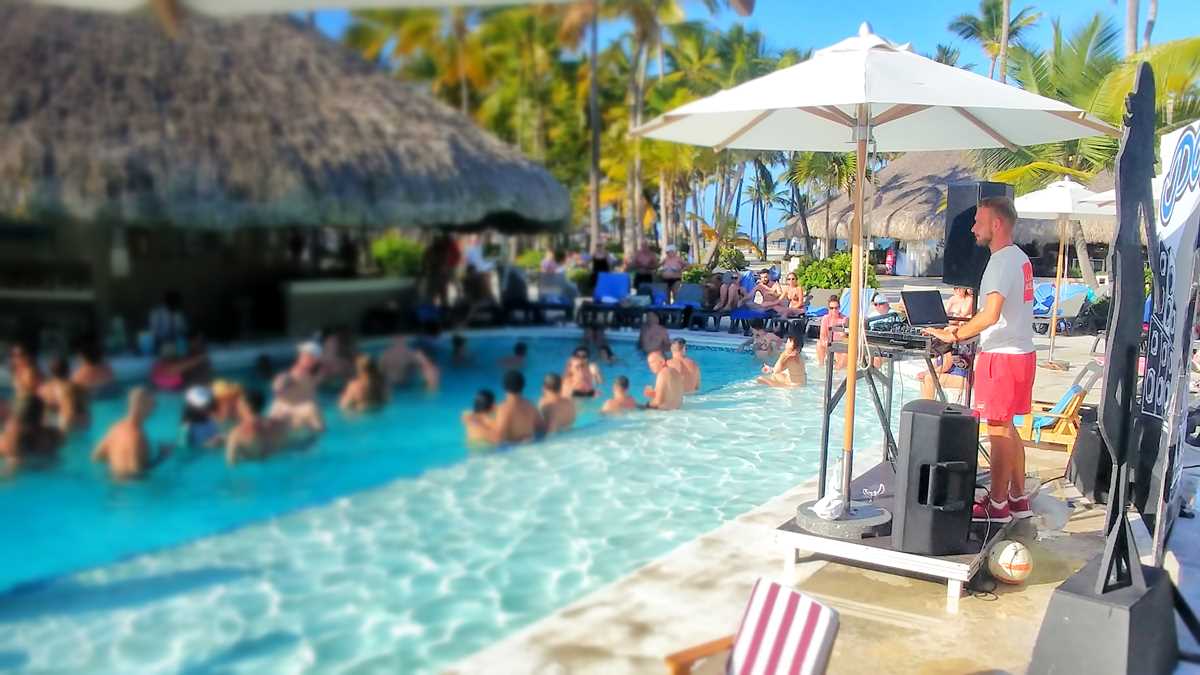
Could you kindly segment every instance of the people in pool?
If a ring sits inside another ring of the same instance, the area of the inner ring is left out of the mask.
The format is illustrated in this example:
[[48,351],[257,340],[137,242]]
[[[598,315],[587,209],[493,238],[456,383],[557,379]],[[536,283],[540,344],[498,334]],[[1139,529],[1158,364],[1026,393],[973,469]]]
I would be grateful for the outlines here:
[[422,348],[409,348],[407,337],[397,335],[379,358],[379,366],[389,385],[406,385],[415,370],[421,377],[428,391],[436,391],[440,382],[440,371]]
[[[265,403],[265,398],[262,392],[256,389],[247,389],[239,399],[238,414],[238,422],[227,436],[225,453],[227,463],[232,466],[242,460],[261,460],[285,448],[293,437],[293,431],[285,420],[261,416]],[[299,430],[294,437],[298,445],[305,432]]]
[[545,433],[545,423],[537,408],[522,395],[526,380],[520,371],[513,370],[507,372],[502,379],[506,398],[496,406],[495,424],[487,433],[488,441],[494,444],[527,442]]
[[80,364],[71,377],[72,382],[85,388],[91,395],[95,396],[97,392],[104,390],[112,384],[114,377],[111,366],[105,362],[102,354],[95,341],[89,340],[84,342],[79,350]]
[[110,428],[92,453],[93,461],[106,463],[113,479],[124,480],[139,477],[164,461],[170,455],[170,444],[158,444],[157,452],[152,457],[150,441],[144,431],[144,423],[154,410],[155,400],[150,390],[140,385],[129,390],[127,414]]
[[219,378],[212,383],[211,390],[213,405],[212,417],[219,425],[231,425],[236,422],[238,405],[243,392],[242,384]]
[[[832,345],[835,329],[846,326],[847,317],[840,312],[840,298],[836,295],[830,295],[827,302],[828,313],[821,319],[818,343],[816,349],[816,359],[819,364],[825,364],[830,345]],[[835,368],[841,369],[846,367],[846,353],[836,353],[835,358]]]
[[327,332],[322,344],[319,359],[323,376],[323,381],[335,386],[353,377],[355,370],[355,359],[357,355],[357,348],[354,342],[353,336],[349,328],[343,326]]
[[270,419],[284,421],[291,430],[307,430],[318,433],[323,432],[325,427],[323,416],[316,399],[317,390],[322,380],[321,365],[321,347],[314,342],[305,342],[298,346],[296,360],[289,370],[277,376],[272,386],[274,397],[267,415]]
[[589,398],[597,395],[597,388],[603,381],[602,375],[597,365],[590,361],[590,353],[586,346],[579,346],[568,359],[562,378],[562,392],[563,396],[584,397]]
[[196,379],[203,375],[208,366],[208,356],[203,352],[180,357],[177,351],[175,344],[171,342],[164,342],[159,349],[159,358],[151,365],[150,381],[157,389],[167,391],[178,391],[183,389],[189,380]]
[[14,393],[12,405],[0,436],[0,458],[6,466],[6,471],[11,471],[27,461],[49,460],[54,458],[63,440],[63,435],[60,430],[45,424],[44,403],[37,394],[39,385],[39,374],[30,357],[17,355],[14,348],[14,358],[10,360]]
[[620,414],[637,408],[637,403],[635,399],[629,395],[629,381],[626,376],[621,375],[614,378],[612,387],[613,397],[605,401],[601,409],[601,414],[611,415]]
[[686,354],[686,340],[682,338],[675,338],[671,344],[671,359],[666,364],[681,375],[684,386],[684,394],[693,393],[699,390],[701,377],[699,365]]
[[50,362],[48,379],[39,386],[39,396],[43,401],[48,412],[55,416],[56,427],[65,433],[87,427],[90,421],[88,390],[71,380],[69,365],[64,357],[57,357]]
[[452,350],[451,361],[454,366],[464,366],[470,364],[472,360],[472,356],[467,349],[467,345],[466,338],[460,334],[454,334],[451,339]]
[[662,326],[658,315],[654,312],[648,312],[645,316],[640,332],[638,341],[639,347],[644,353],[659,352],[667,352],[670,348],[670,337],[666,328]]
[[198,385],[189,388],[185,393],[178,445],[190,448],[217,448],[224,442],[220,426],[214,418],[217,403],[212,391],[206,387]]
[[472,409],[463,412],[461,418],[466,434],[467,442],[471,444],[480,444],[489,442],[494,430],[496,422],[495,397],[493,392],[489,389],[482,389],[475,396]]
[[576,418],[576,409],[575,404],[571,397],[563,395],[563,380],[557,373],[548,373],[543,380],[543,393],[538,405],[538,409],[545,423],[546,434],[559,432],[570,428]]
[[512,355],[500,359],[499,363],[500,367],[506,370],[523,370],[526,364],[527,350],[528,345],[524,342],[517,342],[514,346]]
[[662,410],[678,410],[682,405],[684,386],[683,378],[677,371],[667,366],[667,362],[661,352],[655,351],[648,354],[647,363],[651,373],[655,375],[655,385],[645,387],[644,394],[648,400],[647,408]]
[[619,359],[615,355],[611,347],[606,344],[602,344],[597,348],[598,358],[598,362],[607,365],[612,365],[618,363]]
[[758,383],[773,387],[796,387],[803,386],[807,384],[805,361],[801,353],[802,339],[799,334],[794,333],[788,335],[785,341],[784,348],[773,367],[764,365],[762,370],[763,375],[757,378]]
[[758,360],[765,364],[774,361],[783,348],[783,338],[779,335],[765,329],[765,323],[760,319],[756,319],[751,322],[751,337],[741,345],[743,349],[751,349]]
[[361,353],[355,360],[356,373],[353,379],[348,382],[339,401],[339,406],[343,411],[362,412],[380,408],[386,403],[389,396],[388,386],[376,360],[371,356]]

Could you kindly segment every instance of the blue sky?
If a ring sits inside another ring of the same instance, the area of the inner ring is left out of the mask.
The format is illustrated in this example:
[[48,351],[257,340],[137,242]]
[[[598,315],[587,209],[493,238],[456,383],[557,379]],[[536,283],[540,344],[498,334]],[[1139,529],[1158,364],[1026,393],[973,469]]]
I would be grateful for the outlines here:
[[[979,46],[960,40],[945,27],[958,14],[978,12],[979,0],[868,0],[859,2],[794,0],[758,0],[753,16],[743,19],[728,10],[710,18],[699,0],[683,0],[688,19],[707,20],[724,29],[739,21],[764,33],[771,49],[824,47],[856,33],[860,22],[869,21],[877,34],[896,42],[911,42],[918,53],[932,53],[940,42],[961,48],[960,63],[974,64],[977,71],[987,73],[988,61]],[[1030,43],[1044,45],[1051,41],[1053,19],[1059,19],[1067,34],[1098,12],[1110,17],[1119,28],[1124,26],[1125,0],[1040,0],[1036,3],[1013,0],[1013,13],[1031,5],[1042,17],[1030,36]],[[1158,16],[1151,39],[1156,43],[1200,34],[1200,0],[1159,0]],[[317,22],[321,30],[335,38],[341,37],[350,19],[348,12],[332,10],[317,13]],[[601,42],[606,43],[626,32],[627,26],[618,21],[601,25]],[[1139,36],[1143,28],[1148,1],[1142,0]],[[767,217],[777,228],[780,214],[776,211]],[[741,220],[748,224],[747,210],[743,209]]]

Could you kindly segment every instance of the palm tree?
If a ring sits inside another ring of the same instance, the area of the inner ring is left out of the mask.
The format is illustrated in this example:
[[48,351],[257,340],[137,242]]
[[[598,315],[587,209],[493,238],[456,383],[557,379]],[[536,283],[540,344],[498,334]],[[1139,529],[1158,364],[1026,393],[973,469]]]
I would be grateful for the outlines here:
[[[1005,39],[1004,5],[1002,0],[980,0],[980,15],[962,14],[950,22],[948,29],[964,39],[979,43],[989,60],[989,78],[994,78],[998,59],[1001,49],[1001,41]],[[1032,8],[1028,7],[1022,9],[1007,22],[1007,42],[1020,44],[1021,36],[1040,19],[1040,15],[1034,12]]]
[[[790,159],[785,175],[786,182],[798,187],[804,186],[823,194],[825,211],[825,234],[823,247],[825,256],[831,255],[833,251],[833,234],[829,221],[831,203],[835,194],[851,191],[856,180],[857,156],[853,153],[805,152],[795,152]],[[867,174],[869,180],[872,174],[868,167]]]
[[1154,70],[1158,132],[1165,133],[1200,117],[1200,37],[1193,37],[1163,43],[1146,48],[1109,72],[1100,86],[1094,110],[1099,117],[1118,124],[1124,109],[1125,96],[1131,91],[1136,73],[1141,62],[1148,62]]
[[1004,83],[1006,79],[1007,54],[1009,45],[1011,28],[1010,23],[1010,16],[1011,4],[1010,0],[1002,0],[1001,33],[1001,37],[999,47],[998,59],[1000,82]]
[[1139,4],[1138,0],[1126,0],[1126,18],[1124,35],[1125,43],[1125,55],[1127,58],[1138,52],[1138,30]]
[[1149,48],[1151,45],[1151,34],[1155,25],[1156,21],[1158,6],[1158,0],[1149,0],[1145,29],[1143,36],[1143,48]]
[[957,47],[939,42],[934,53],[924,55],[928,58],[942,64],[964,69],[971,70],[976,66],[973,63],[967,64],[960,64],[961,54],[961,50]]

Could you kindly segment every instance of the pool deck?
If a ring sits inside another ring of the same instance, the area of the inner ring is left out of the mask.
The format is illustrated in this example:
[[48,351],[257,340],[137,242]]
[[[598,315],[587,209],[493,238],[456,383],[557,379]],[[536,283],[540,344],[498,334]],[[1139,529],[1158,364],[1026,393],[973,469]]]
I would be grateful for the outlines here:
[[[591,674],[664,673],[666,655],[734,632],[753,582],[760,577],[774,578],[814,596],[839,610],[842,624],[829,665],[829,673],[911,673],[1026,672],[1044,612],[1055,587],[1103,550],[1104,509],[1079,498],[1078,490],[1062,481],[1052,482],[1043,489],[1074,504],[1070,520],[1062,532],[1039,533],[1033,519],[1015,525],[1009,536],[1028,545],[1036,565],[1027,583],[965,594],[957,614],[947,614],[945,584],[878,572],[834,562],[808,561],[798,564],[793,578],[783,578],[785,551],[774,539],[773,529],[793,515],[797,504],[815,496],[816,480],[811,480],[728,522],[447,669],[450,674],[485,673]],[[1200,605],[1200,522],[1180,519],[1172,533],[1164,566],[1195,608]],[[1070,384],[1078,368],[1090,360],[1091,336],[1060,338],[1055,357],[1073,364],[1067,373],[1038,368],[1037,394],[1056,399]],[[1045,481],[1063,475],[1068,453],[1030,446],[1027,451],[1027,471]],[[1182,489],[1186,500],[1193,500],[1200,471],[1187,470]],[[1148,533],[1134,514],[1141,554],[1149,551]],[[722,672],[724,655],[705,663],[694,672]],[[1188,654],[1200,653],[1180,623],[1180,645]],[[863,451],[862,465],[879,461],[879,449]],[[1184,466],[1200,462],[1200,451],[1188,449]],[[1044,358],[1047,340],[1038,338],[1039,359]],[[1200,672],[1194,665],[1182,664],[1177,672]]]

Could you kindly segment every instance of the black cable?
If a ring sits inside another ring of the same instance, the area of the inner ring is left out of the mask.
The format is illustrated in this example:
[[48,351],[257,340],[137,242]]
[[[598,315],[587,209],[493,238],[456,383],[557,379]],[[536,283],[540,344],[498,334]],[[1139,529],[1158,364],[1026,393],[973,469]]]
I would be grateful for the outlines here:
[[1042,482],[1038,488],[1043,487],[1049,483],[1058,480],[1067,478],[1065,474],[1049,479]]

